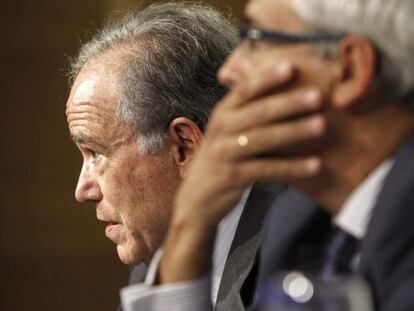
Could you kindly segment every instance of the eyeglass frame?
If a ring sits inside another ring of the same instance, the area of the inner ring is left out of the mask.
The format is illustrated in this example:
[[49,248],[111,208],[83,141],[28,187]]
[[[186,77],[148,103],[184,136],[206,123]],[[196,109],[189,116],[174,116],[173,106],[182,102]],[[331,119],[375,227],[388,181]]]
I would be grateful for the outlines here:
[[240,42],[245,42],[243,41],[251,42],[268,41],[277,43],[281,45],[289,44],[304,43],[320,43],[337,42],[341,40],[345,35],[339,35],[323,33],[309,32],[298,32],[278,31],[274,31],[255,28],[243,27],[239,29],[239,34]]

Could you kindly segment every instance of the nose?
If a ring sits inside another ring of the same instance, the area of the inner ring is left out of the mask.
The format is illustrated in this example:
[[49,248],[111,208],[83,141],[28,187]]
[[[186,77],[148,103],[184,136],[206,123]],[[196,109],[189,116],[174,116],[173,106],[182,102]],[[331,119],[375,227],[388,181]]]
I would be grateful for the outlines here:
[[82,202],[98,202],[102,200],[103,196],[98,182],[96,178],[93,173],[89,171],[87,165],[83,164],[80,175],[78,181],[75,193],[75,197],[77,201]]
[[247,59],[243,54],[243,44],[239,44],[241,45],[237,46],[220,69],[218,73],[218,77],[219,81],[230,88],[234,88],[243,81],[246,74],[248,70],[249,63]]

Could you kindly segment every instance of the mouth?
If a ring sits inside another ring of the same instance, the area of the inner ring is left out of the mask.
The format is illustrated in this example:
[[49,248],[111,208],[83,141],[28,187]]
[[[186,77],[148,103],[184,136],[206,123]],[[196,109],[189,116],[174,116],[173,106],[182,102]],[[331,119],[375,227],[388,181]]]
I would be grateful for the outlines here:
[[121,224],[117,222],[99,219],[105,226],[105,235],[110,239],[115,242],[115,240],[118,234],[117,233]]
[[116,226],[120,224],[116,222],[107,222],[106,225],[105,231],[108,231],[109,232],[115,229]]
[[116,222],[107,222],[106,224],[105,231],[105,235],[112,240],[114,240],[115,235],[119,228],[120,224]]

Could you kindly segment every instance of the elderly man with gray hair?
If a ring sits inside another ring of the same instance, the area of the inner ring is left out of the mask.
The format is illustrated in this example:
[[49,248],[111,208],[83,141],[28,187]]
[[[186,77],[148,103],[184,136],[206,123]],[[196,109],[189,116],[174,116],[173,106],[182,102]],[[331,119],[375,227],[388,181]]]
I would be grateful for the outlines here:
[[[72,63],[72,87],[67,104],[67,118],[71,136],[82,154],[83,164],[75,194],[77,201],[94,203],[96,210],[97,218],[106,225],[105,235],[116,244],[119,257],[126,265],[140,265],[133,270],[134,282],[142,281],[145,273],[142,263],[148,264],[164,239],[168,226],[175,193],[185,176],[203,137],[203,132],[212,108],[227,90],[216,78],[217,70],[236,44],[237,32],[233,25],[215,10],[207,6],[175,3],[148,6],[145,10],[130,13],[120,21],[110,23],[81,48],[79,55]],[[270,203],[285,187],[279,184],[271,183],[246,187],[245,193],[235,205],[235,210],[221,222],[214,249],[213,269],[212,302],[217,301],[217,310],[234,310],[227,307],[234,302],[250,301],[254,280],[248,276],[254,270],[260,239],[261,222]],[[200,180],[193,184],[194,189],[199,187],[204,181]]]
[[[207,128],[203,143],[178,194],[172,222],[158,269],[158,283],[165,287],[178,282],[183,285],[174,292],[179,297],[174,310],[209,310],[205,297],[209,290],[209,261],[214,229],[250,181],[273,178],[287,182],[294,187],[276,202],[269,217],[261,255],[256,306],[263,310],[324,310],[368,310],[364,307],[335,306],[330,296],[316,304],[309,293],[321,294],[319,285],[340,275],[359,276],[368,284],[374,309],[383,311],[414,310],[414,191],[413,165],[414,161],[414,23],[414,4],[412,0],[252,0],[247,3],[246,14],[254,27],[241,32],[244,41],[234,52],[220,72],[220,79],[232,88],[232,92],[217,106]],[[290,291],[291,279],[271,277],[285,270],[299,270],[311,273],[323,282],[312,285],[302,278],[296,290]],[[286,98],[294,96],[303,88],[319,88],[318,100],[286,103]],[[304,128],[308,128],[308,137],[322,132],[328,134],[310,144],[294,145],[280,142],[292,141]],[[191,182],[201,178],[210,182],[201,189],[191,189]],[[231,172],[226,180],[213,175],[218,165],[223,172]],[[250,121],[242,122],[240,116],[251,115]],[[309,113],[309,106],[319,107],[318,112]],[[284,75],[280,76],[280,68],[284,68]],[[204,253],[194,251],[203,247]],[[187,265],[196,259],[197,264]]]

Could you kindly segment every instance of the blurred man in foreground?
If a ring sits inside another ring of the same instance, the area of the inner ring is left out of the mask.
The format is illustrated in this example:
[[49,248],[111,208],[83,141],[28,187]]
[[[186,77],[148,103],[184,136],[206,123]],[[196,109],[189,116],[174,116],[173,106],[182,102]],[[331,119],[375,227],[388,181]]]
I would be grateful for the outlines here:
[[[120,21],[109,25],[81,48],[79,56],[72,64],[73,85],[67,104],[67,117],[71,135],[81,152],[84,160],[76,191],[77,201],[95,203],[97,218],[106,225],[105,234],[116,244],[119,257],[125,264],[136,265],[149,262],[161,244],[167,229],[175,192],[183,179],[203,137],[202,133],[212,108],[225,93],[226,88],[219,84],[216,77],[216,72],[236,43],[237,37],[235,27],[214,9],[200,5],[190,5],[169,3],[151,6],[141,11],[130,14]],[[213,268],[212,302],[218,301],[218,310],[234,310],[227,307],[234,301],[250,301],[252,292],[250,288],[253,281],[248,277],[255,266],[262,221],[270,202],[284,189],[283,185],[272,183],[247,187],[244,195],[234,205],[235,209],[220,224],[216,243]],[[132,282],[143,281],[146,271],[142,264],[132,271]],[[203,184],[204,180],[193,182],[192,187],[196,188]]]
[[[232,91],[216,108],[207,129],[204,142],[178,194],[163,256],[159,264],[158,281],[164,288],[181,281],[180,301],[175,306],[176,310],[208,310],[207,302],[212,241],[217,224],[228,213],[246,185],[252,181],[273,178],[288,182],[296,188],[276,203],[269,220],[259,275],[259,288],[268,281],[273,272],[292,269],[304,270],[323,275],[341,273],[361,275],[370,285],[376,310],[414,310],[414,300],[410,294],[414,289],[414,229],[411,223],[414,215],[414,175],[410,168],[414,159],[414,145],[412,134],[414,127],[413,99],[414,77],[414,41],[411,17],[414,13],[414,5],[411,0],[251,0],[245,10],[253,28],[241,33],[245,40],[234,52],[220,73],[220,79],[232,87]],[[292,100],[302,88],[317,87],[324,101],[323,108],[317,113],[309,114],[309,106],[297,98],[297,104]],[[353,242],[352,253],[342,257],[340,249],[332,250],[338,239]],[[296,144],[312,135],[318,137],[325,132],[325,140],[316,139],[312,144]],[[191,181],[200,179],[208,181],[203,188],[191,189]],[[226,173],[225,178],[215,176],[216,169]],[[132,299],[126,289],[123,293],[125,302]],[[283,65],[286,74],[282,77],[276,72]]]

